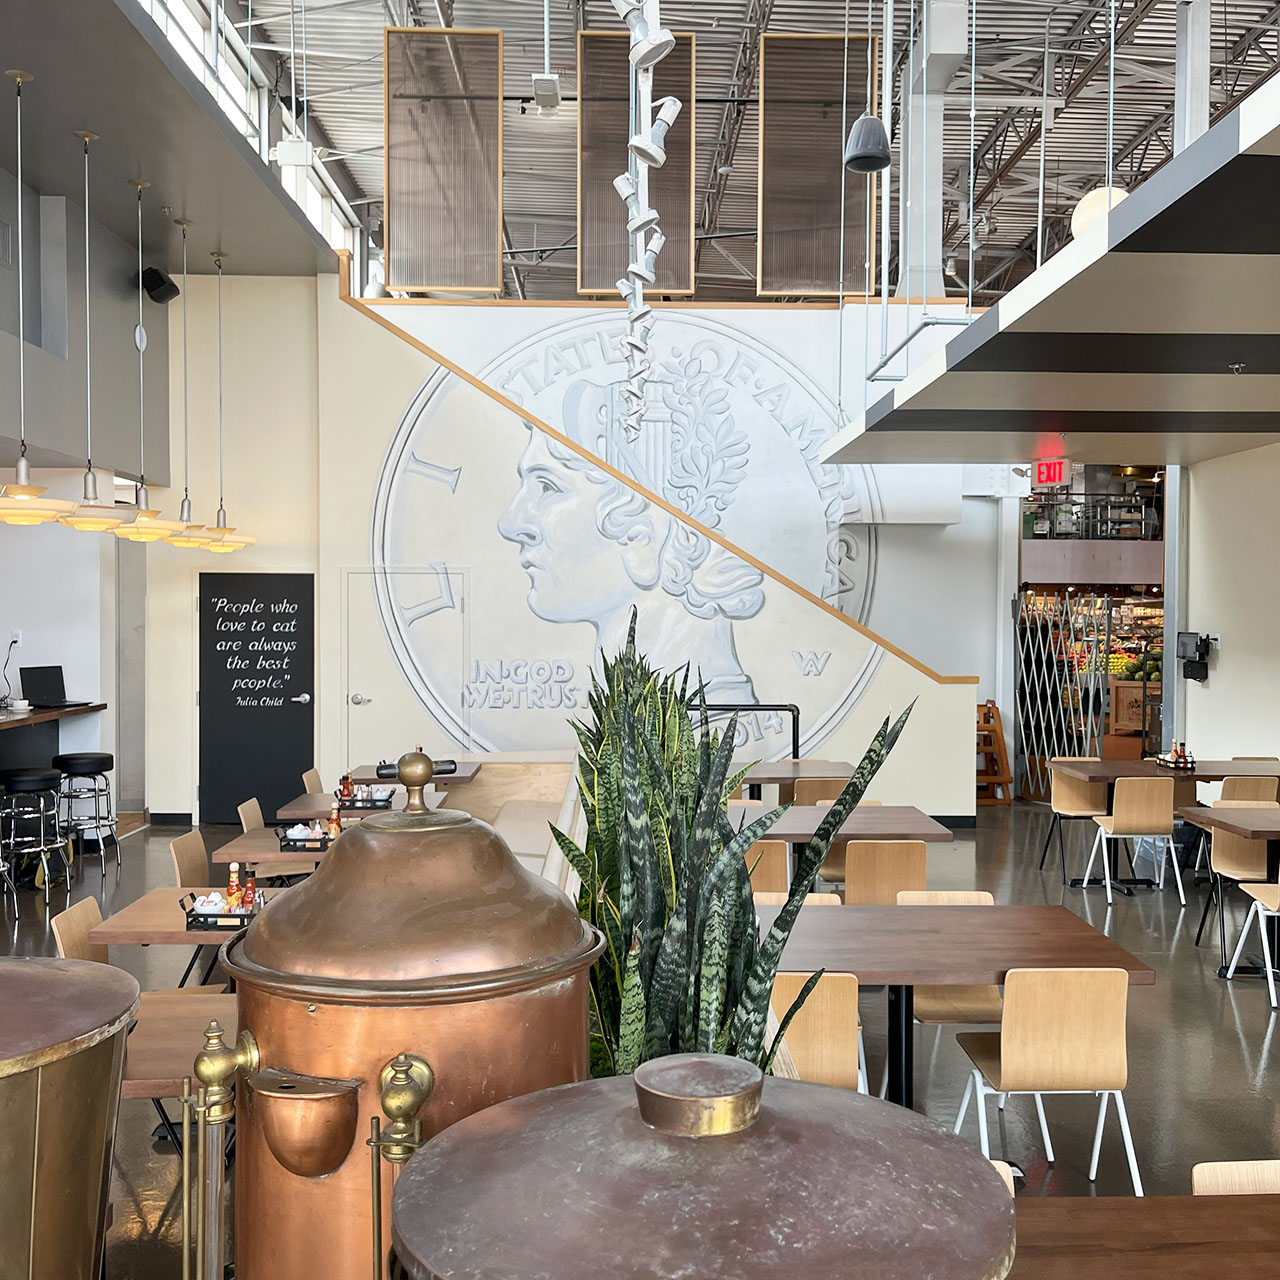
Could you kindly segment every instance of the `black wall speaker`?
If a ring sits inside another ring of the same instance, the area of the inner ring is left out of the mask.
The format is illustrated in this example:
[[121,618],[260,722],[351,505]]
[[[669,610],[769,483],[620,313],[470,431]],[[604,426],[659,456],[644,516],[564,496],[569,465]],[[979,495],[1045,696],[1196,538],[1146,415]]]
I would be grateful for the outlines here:
[[180,292],[179,288],[169,275],[161,269],[150,267],[144,270],[142,276],[142,284],[148,295],[155,303],[166,304],[179,296]]

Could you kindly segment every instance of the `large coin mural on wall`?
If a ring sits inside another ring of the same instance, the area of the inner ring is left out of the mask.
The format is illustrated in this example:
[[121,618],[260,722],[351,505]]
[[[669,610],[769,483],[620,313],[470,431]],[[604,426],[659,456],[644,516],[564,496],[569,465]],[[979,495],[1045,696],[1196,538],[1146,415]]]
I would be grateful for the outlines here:
[[[571,746],[566,719],[583,715],[595,660],[622,648],[631,606],[638,606],[640,646],[663,671],[690,663],[716,703],[798,703],[802,709],[802,749],[810,753],[846,715],[870,681],[882,652],[852,629],[840,628],[837,645],[820,610],[551,438],[457,376],[441,370],[423,385],[401,420],[383,464],[373,514],[372,553],[383,625],[404,676],[433,717],[463,745],[484,751]],[[871,468],[822,466],[818,448],[834,429],[834,407],[819,387],[775,349],[701,314],[671,311],[657,317],[644,430],[633,444],[621,430],[624,322],[589,316],[554,326],[508,349],[478,372],[479,379],[655,494],[860,622],[866,620],[874,588],[876,492]],[[746,712],[738,733],[754,757],[790,755],[790,718],[770,712]],[[432,654],[457,651],[459,627],[466,634],[468,678],[463,688]],[[438,570],[439,589],[424,599],[422,572],[428,566]]]

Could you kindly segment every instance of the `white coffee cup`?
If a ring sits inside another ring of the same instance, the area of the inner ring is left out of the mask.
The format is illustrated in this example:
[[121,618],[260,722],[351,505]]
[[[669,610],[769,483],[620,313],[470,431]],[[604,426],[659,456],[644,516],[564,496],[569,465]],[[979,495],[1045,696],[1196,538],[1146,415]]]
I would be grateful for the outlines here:
[[30,710],[31,705],[28,699],[12,699],[9,705],[9,709],[14,712],[24,712]]

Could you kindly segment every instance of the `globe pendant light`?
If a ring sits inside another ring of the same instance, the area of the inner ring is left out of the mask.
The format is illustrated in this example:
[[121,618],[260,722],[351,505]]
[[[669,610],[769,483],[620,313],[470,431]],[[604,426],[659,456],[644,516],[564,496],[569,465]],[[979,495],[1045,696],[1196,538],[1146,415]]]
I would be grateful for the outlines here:
[[19,408],[20,452],[15,468],[15,482],[0,488],[0,523],[19,525],[38,525],[52,522],[76,508],[74,503],[51,500],[36,501],[45,491],[44,487],[32,484],[25,437],[25,308],[23,210],[22,85],[33,80],[31,73],[21,70],[10,70],[4,73],[16,83],[17,150],[17,216],[16,221],[18,272],[18,334],[19,356],[18,396]]
[[[885,126],[879,118],[871,113],[870,106],[873,79],[872,68],[872,54],[871,7],[869,3],[868,10],[867,106],[862,115],[853,124],[843,154],[843,164],[847,171],[866,173],[878,172],[889,166],[891,159],[889,140]],[[846,41],[848,39],[846,10]]]
[[188,318],[187,231],[191,223],[185,219],[175,219],[176,224],[181,228],[183,260],[182,294],[183,304],[183,428],[184,450],[184,496],[180,505],[179,517],[180,529],[172,533],[165,539],[169,544],[181,548],[200,548],[209,544],[202,525],[193,523],[192,508],[189,493],[189,462],[190,456],[189,433]]
[[143,192],[151,185],[143,179],[134,179],[128,184],[135,188],[137,195],[138,301],[138,321],[135,331],[135,343],[138,353],[139,421],[140,470],[136,501],[137,509],[135,520],[116,529],[115,533],[118,538],[140,543],[148,543],[158,541],[185,528],[180,522],[159,520],[159,510],[151,509],[145,476],[145,397],[144,354],[147,344],[147,337],[143,322]]
[[254,539],[241,536],[235,538],[236,528],[228,525],[223,492],[224,483],[224,412],[223,371],[223,262],[225,255],[220,251],[214,251],[211,255],[214,259],[217,275],[218,395],[218,447],[219,501],[215,527],[208,530],[207,550],[222,553],[228,553],[252,544]]
[[106,532],[115,530],[124,521],[113,506],[100,504],[96,479],[92,465],[92,384],[90,310],[90,237],[89,158],[90,144],[100,137],[87,129],[75,133],[83,142],[84,167],[85,342],[86,412],[86,471],[84,477],[82,502],[73,512],[59,517],[60,523],[83,532]]

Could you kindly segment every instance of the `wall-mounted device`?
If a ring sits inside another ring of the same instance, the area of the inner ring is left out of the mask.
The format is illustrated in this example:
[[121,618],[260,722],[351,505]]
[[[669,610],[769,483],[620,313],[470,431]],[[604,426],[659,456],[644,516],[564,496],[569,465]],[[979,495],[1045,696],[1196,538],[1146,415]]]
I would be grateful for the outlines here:
[[1211,641],[1209,636],[1191,632],[1178,632],[1175,657],[1182,662],[1182,675],[1187,679],[1204,682],[1208,675],[1207,657],[1210,649]]

